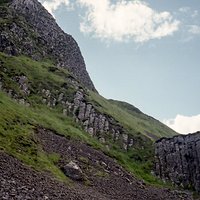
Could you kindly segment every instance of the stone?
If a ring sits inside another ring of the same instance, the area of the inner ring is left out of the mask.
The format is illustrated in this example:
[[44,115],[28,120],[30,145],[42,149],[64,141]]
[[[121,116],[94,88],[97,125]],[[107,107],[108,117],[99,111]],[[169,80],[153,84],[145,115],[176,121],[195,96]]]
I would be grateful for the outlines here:
[[25,105],[25,99],[19,99],[19,104],[24,105]]
[[91,104],[87,104],[85,114],[85,119],[88,119],[89,118],[92,107],[92,105]]
[[128,135],[126,134],[122,134],[123,142],[123,149],[126,150],[127,150],[128,146]]
[[55,107],[57,102],[56,98],[53,98],[52,106]]
[[77,91],[74,98],[74,108],[73,113],[76,117],[78,114],[77,112],[79,108],[81,103],[82,103],[83,97],[83,93],[79,91]]
[[64,94],[62,92],[60,95],[59,93],[58,102],[61,102],[63,100],[64,96]]
[[105,144],[106,141],[105,138],[101,137],[102,138],[99,138],[100,143]]
[[107,132],[109,131],[109,123],[107,119],[105,117],[105,120],[104,131]]
[[166,139],[168,138],[163,138],[159,140],[155,143],[155,174],[163,180],[166,181],[171,181],[175,185],[181,186],[186,189],[190,188],[194,188],[198,192],[200,193],[200,132],[194,134],[184,135],[179,135],[172,138]]
[[117,130],[116,129],[115,135],[115,139],[116,141],[119,140],[120,132]]
[[85,112],[86,104],[83,102],[80,103],[79,112],[78,117],[82,122],[84,120]]
[[94,119],[94,126],[93,124],[94,128],[94,132],[97,133],[99,130],[99,125],[98,127],[99,121],[99,116],[97,114],[96,117]]
[[29,95],[30,93],[27,82],[28,82],[28,80],[26,76],[20,76],[15,78],[19,79],[18,80],[19,85],[21,90],[22,90],[24,94]]
[[42,101],[45,105],[47,101],[47,99],[44,99]]
[[101,115],[99,117],[99,122],[98,126],[100,133],[103,133],[104,131],[104,127],[106,119],[105,116]]
[[14,90],[9,89],[7,93],[8,95],[8,96],[12,97],[14,92],[12,91]]
[[93,109],[91,114],[90,115],[89,119],[89,123],[92,127],[94,122],[95,116],[94,109]]
[[67,116],[67,109],[63,109],[63,115]]
[[75,162],[71,161],[68,164],[63,167],[62,166],[62,171],[63,171],[65,175],[74,180],[78,181],[82,181],[84,180],[84,176],[82,170],[80,168]]
[[50,97],[51,95],[50,90],[45,90],[45,92],[44,92],[46,97]]
[[131,147],[133,146],[134,140],[131,138],[130,138],[128,146]]
[[92,136],[94,136],[94,131],[93,127],[89,127],[91,128],[88,128],[87,132]]
[[0,90],[2,90],[3,86],[2,82],[0,82]]

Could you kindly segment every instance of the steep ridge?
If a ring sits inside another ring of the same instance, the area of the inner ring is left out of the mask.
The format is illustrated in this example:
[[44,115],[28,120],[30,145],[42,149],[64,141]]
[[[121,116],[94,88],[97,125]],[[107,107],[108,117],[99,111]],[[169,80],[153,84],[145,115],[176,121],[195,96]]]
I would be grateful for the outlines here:
[[90,89],[95,91],[94,86],[86,70],[85,63],[77,43],[76,42],[71,35],[64,33],[61,28],[57,25],[55,20],[44,8],[37,0],[14,0],[9,2],[9,8],[1,6],[1,10],[0,47],[0,51],[4,52],[11,55],[26,55],[31,57],[36,60],[47,59],[45,58],[53,59],[57,66],[63,67],[68,69],[83,85]]
[[193,189],[200,193],[200,132],[195,133],[187,135],[180,135],[169,139],[165,138],[158,140],[155,145],[156,165],[155,171],[158,176],[164,180],[170,181],[174,184],[182,187],[188,189]]
[[[132,105],[128,103],[115,100],[109,100],[111,103],[117,105],[117,107],[119,107],[124,111],[129,114],[129,119],[132,118],[132,129],[135,125],[136,128],[138,125],[142,127],[137,129],[141,130],[140,131],[140,132],[153,139],[156,140],[161,137],[171,137],[178,134],[176,132],[160,122],[152,117],[145,114],[139,110],[139,109]],[[136,123],[133,122],[138,122]]]

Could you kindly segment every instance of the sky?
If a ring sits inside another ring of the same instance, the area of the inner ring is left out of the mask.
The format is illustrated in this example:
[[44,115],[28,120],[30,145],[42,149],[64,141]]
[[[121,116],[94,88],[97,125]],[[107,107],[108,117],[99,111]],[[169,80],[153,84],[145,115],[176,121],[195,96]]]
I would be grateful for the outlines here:
[[128,102],[139,108],[143,112],[154,117],[180,133],[189,133],[200,131],[200,65],[200,0],[135,0],[39,0],[54,17],[62,29],[67,33],[72,35],[78,43],[86,63],[86,67],[95,86],[101,95],[109,99],[115,99]]

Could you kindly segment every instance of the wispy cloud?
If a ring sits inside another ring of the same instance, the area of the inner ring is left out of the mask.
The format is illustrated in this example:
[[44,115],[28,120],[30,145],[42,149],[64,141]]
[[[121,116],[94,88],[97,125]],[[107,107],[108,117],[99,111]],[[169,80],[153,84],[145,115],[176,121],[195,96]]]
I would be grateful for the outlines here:
[[198,16],[199,15],[199,11],[198,10],[194,10],[191,16],[193,17],[191,18],[194,18]]
[[189,12],[191,9],[190,7],[182,7],[178,9],[180,10],[178,11],[185,13]]
[[183,13],[184,14],[188,14],[193,18],[197,17],[199,15],[199,11],[197,10],[195,10],[189,7],[181,7],[180,9],[179,7],[179,12]]
[[189,31],[188,29],[189,33],[191,33],[196,35],[200,34],[200,26],[196,25],[190,25],[189,27]]
[[177,10],[179,11],[174,13],[176,14],[173,14],[177,17],[176,18],[181,20],[181,24],[179,29],[179,33],[180,37],[179,36],[179,41],[183,43],[187,43],[193,41],[196,37],[200,36],[200,32],[199,15],[199,11],[193,8],[189,7],[182,7]]
[[143,42],[147,41],[151,39],[159,39],[171,35],[179,29],[180,22],[173,18],[172,14],[166,11],[162,12],[158,12],[151,8],[149,5],[142,1],[131,1],[121,0],[116,3],[111,3],[111,0],[77,0],[81,6],[85,7],[87,10],[80,27],[81,32],[91,34],[96,37],[107,40],[124,41],[130,39],[136,42]]
[[173,119],[165,120],[163,121],[165,124],[179,133],[184,134],[193,133],[199,131],[200,131],[200,113],[199,115],[193,116],[188,116],[178,115]]
[[60,6],[65,5],[63,6],[68,6],[70,5],[70,1],[68,0],[44,0],[46,1],[42,1],[43,6],[53,15],[53,12],[57,10]]

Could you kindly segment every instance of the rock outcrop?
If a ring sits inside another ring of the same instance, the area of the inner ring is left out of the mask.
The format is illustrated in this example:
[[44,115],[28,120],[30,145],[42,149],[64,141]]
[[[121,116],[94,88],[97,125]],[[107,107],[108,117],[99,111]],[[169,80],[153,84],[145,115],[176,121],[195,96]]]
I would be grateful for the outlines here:
[[[81,88],[81,85],[73,78],[68,78],[65,87],[60,88],[57,92],[53,87],[45,88],[42,86],[40,87],[38,86],[39,89],[37,95],[43,99],[40,103],[46,104],[49,108],[54,108],[59,105],[62,109],[63,115],[73,117],[76,123],[80,124],[87,133],[96,138],[102,143],[106,145],[108,149],[109,147],[107,144],[111,141],[116,144],[122,149],[126,151],[130,148],[134,147],[137,142],[132,135],[127,132],[114,118],[106,114],[99,111],[95,107],[87,98],[87,91]],[[18,88],[18,92],[7,87],[3,80],[0,79],[0,90],[5,92],[19,103],[28,106],[32,105],[29,99],[30,95],[30,87],[31,89],[30,80],[26,76],[22,75],[20,76],[16,76],[10,77],[12,81],[16,83],[16,88]],[[73,88],[74,90],[69,96],[68,88]],[[6,71],[6,68],[0,68],[2,70],[9,74],[9,71]]]
[[45,9],[37,0],[13,0],[9,2],[9,7],[1,7],[0,10],[1,23],[0,30],[0,51],[4,52],[11,55],[21,55],[21,54],[29,56],[36,60],[46,59],[50,59],[55,61],[58,66],[68,69],[83,85],[92,90],[96,90],[86,70],[85,63],[81,53],[78,45],[71,35],[64,33],[60,27],[57,24],[55,20]]
[[172,138],[168,139],[164,138],[157,141],[155,145],[155,157],[156,155],[155,171],[157,176],[164,180],[170,181],[176,185],[181,186],[184,188],[193,189],[200,193],[200,132],[194,133],[196,134],[182,135],[176,136]]

